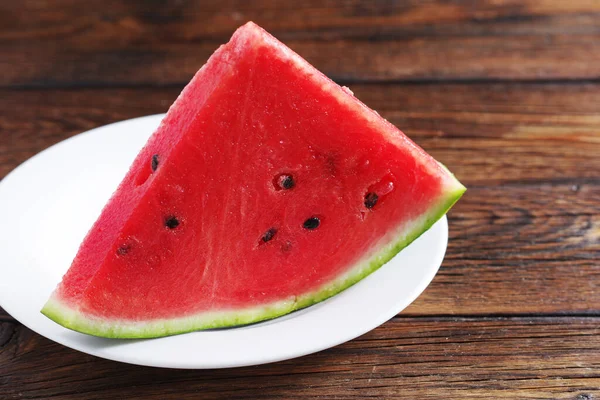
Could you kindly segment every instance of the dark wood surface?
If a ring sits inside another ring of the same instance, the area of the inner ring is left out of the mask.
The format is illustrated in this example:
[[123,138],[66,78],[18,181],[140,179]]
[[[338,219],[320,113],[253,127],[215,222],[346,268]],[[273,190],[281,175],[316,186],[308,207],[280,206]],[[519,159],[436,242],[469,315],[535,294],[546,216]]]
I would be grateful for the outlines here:
[[167,398],[180,399],[318,399],[378,399],[397,398],[420,399],[554,399],[587,400],[596,398],[600,364],[600,319],[596,317],[572,317],[568,318],[534,317],[528,318],[396,318],[358,339],[325,351],[298,359],[267,365],[229,370],[192,371],[170,370],[127,365],[99,359],[64,348],[22,327],[0,322],[1,365],[10,365],[10,371],[0,376],[0,382],[5,398],[22,398],[99,399],[136,398],[158,400]]
[[451,239],[443,266],[431,285],[407,310],[363,337],[317,354],[270,365],[229,370],[201,371],[160,370],[106,361],[65,348],[30,331],[0,309],[0,399],[105,399],[109,398],[176,399],[289,398],[358,399],[600,399],[600,0],[368,1],[220,1],[82,2],[64,1],[0,2],[0,179],[26,159],[53,144],[88,129],[124,119],[165,111],[189,78],[237,26],[250,19],[264,26],[387,118],[450,168],[470,189],[449,215]]
[[85,11],[78,0],[59,0],[48,3],[40,1],[3,2],[0,8],[0,54],[2,54],[0,84],[31,86],[84,86],[108,84],[155,84],[185,83],[217,46],[227,40],[234,29],[247,20],[253,20],[266,28],[332,78],[347,81],[431,80],[544,79],[594,79],[600,77],[600,10],[596,0],[536,0],[512,1],[482,0],[332,1],[314,0],[299,2],[281,0],[239,1],[235,0],[187,1],[129,1],[117,4],[103,0],[86,1]]

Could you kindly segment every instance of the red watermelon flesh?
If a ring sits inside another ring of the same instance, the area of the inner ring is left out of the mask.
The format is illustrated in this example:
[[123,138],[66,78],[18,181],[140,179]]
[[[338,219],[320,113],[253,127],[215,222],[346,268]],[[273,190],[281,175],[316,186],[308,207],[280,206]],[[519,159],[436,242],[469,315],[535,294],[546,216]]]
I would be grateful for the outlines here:
[[220,47],[189,83],[137,157],[123,181],[84,240],[73,263],[41,312],[65,327],[89,334],[110,337],[155,337],[207,328],[244,324],[282,315],[332,296],[376,270],[443,216],[465,190],[455,177],[397,129],[259,27],[250,22],[237,30],[229,43]]

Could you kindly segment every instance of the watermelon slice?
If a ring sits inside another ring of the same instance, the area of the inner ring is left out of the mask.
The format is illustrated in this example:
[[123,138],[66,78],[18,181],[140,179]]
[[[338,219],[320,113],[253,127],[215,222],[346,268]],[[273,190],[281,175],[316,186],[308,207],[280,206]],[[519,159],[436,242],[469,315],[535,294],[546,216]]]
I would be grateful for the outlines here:
[[150,338],[203,329],[247,324],[280,316],[331,297],[372,273],[433,225],[457,201],[465,189],[450,172],[379,115],[254,23],[248,23],[236,31],[229,43],[219,48],[188,84],[143,149],[84,240],[73,263],[41,312],[66,328],[93,335],[116,338]]

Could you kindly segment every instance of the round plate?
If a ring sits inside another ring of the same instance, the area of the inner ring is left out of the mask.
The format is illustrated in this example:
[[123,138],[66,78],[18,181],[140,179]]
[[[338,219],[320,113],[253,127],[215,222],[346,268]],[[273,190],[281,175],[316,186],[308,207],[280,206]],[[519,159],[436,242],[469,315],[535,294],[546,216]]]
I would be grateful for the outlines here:
[[394,316],[412,302],[426,287],[434,277],[444,257],[448,235],[447,221],[445,217],[387,264],[354,286],[321,303],[277,319],[238,328],[204,331],[150,340],[120,340],[99,338],[67,330],[39,313],[41,308],[70,265],[80,243],[151,133],[155,130],[164,115],[153,115],[107,125],[70,138],[43,151],[21,165],[0,182],[0,206],[3,228],[0,232],[0,249],[3,255],[0,265],[0,306],[27,327],[52,340],[74,349],[108,359],[141,365],[178,368],[219,368],[254,365],[288,359],[319,351],[353,339],[373,329]]

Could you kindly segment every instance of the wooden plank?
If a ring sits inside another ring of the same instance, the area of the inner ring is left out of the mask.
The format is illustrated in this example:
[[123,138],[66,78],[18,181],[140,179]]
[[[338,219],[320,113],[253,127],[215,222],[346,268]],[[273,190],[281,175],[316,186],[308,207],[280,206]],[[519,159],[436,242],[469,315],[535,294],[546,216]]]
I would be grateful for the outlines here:
[[[409,315],[428,315],[561,314],[581,313],[597,315],[600,311],[600,296],[596,287],[600,276],[600,220],[596,214],[573,216],[534,216],[545,212],[535,204],[531,212],[523,207],[533,203],[535,199],[518,201],[525,191],[510,189],[485,190],[471,197],[469,193],[450,215],[450,240],[445,260],[433,282],[419,298],[404,312]],[[569,187],[556,187],[551,190],[528,189],[542,196],[550,194],[558,196],[553,204],[565,203],[570,196],[561,194],[569,191]],[[476,207],[483,198],[483,204],[495,201],[499,210],[487,209],[482,213],[488,216],[480,218],[475,217],[476,211],[466,211],[468,207]],[[593,196],[596,211],[600,192],[595,187]]]
[[[351,86],[357,96],[403,130],[427,151],[444,163],[468,186],[548,181],[571,182],[597,180],[600,167],[600,84],[520,84],[472,85],[459,84],[437,85],[366,84]],[[26,91],[6,90],[0,92],[0,129],[4,132],[0,144],[0,178],[21,162],[49,145],[82,131],[107,123],[133,117],[166,111],[179,92],[179,88]]]
[[466,183],[485,185],[527,181],[554,180],[566,181],[570,178],[597,178],[600,167],[600,116],[600,84],[529,84],[459,85],[387,85],[383,87],[371,85],[351,85],[356,96],[377,110],[386,118],[399,127],[432,155],[449,166],[454,173]]
[[599,359],[600,345],[600,318],[588,318],[444,319],[414,319],[398,318],[353,341],[316,354],[289,361],[255,367],[206,371],[166,370],[128,365],[100,359],[65,348],[33,333],[24,327],[6,323],[0,325],[0,398],[52,398],[85,400],[115,398],[165,399],[168,395],[178,399],[196,399],[201,393],[203,399],[307,399],[351,399],[379,398],[392,399],[438,398],[451,399],[553,399],[588,400],[600,395]]
[[256,21],[284,41],[332,78],[348,81],[416,80],[545,79],[600,79],[600,3],[588,0],[524,0],[519,2],[488,0],[475,2],[462,0],[444,1],[363,2],[358,0],[326,3],[314,0],[299,4],[279,1],[243,2],[231,0],[166,3],[151,7],[145,2],[116,3],[97,0],[86,2],[86,12],[81,14],[81,3],[71,0],[51,2],[3,2],[0,6],[0,86],[18,85],[39,86],[122,84],[169,84],[186,82],[216,48],[228,38],[235,28],[248,20]]

